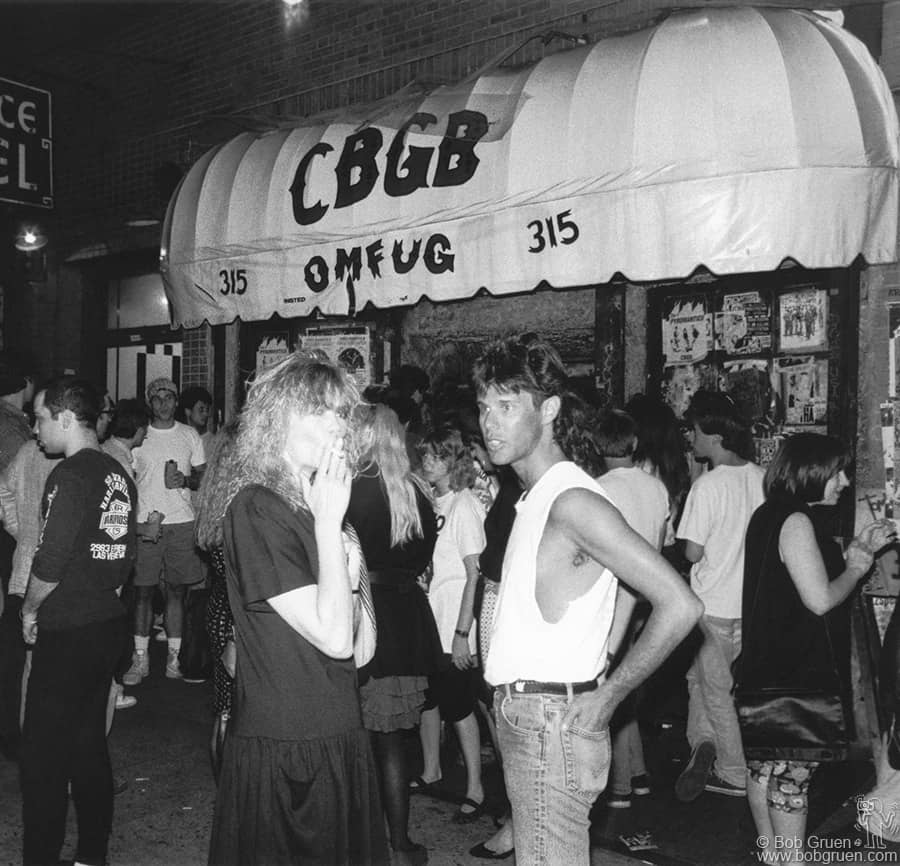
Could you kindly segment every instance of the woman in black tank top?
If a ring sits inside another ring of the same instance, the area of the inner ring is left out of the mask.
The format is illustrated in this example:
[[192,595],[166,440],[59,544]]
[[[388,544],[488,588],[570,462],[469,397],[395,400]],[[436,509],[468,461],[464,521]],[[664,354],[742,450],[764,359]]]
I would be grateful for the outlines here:
[[[891,521],[879,521],[869,525],[852,541],[843,555],[839,544],[825,533],[811,506],[834,506],[849,483],[845,472],[850,456],[837,438],[802,432],[786,440],[768,468],[764,482],[766,501],[754,514],[747,529],[744,576],[742,653],[736,664],[736,681],[738,689],[834,687],[849,695],[849,613],[846,601],[873,563],[873,554],[888,542],[895,530]],[[748,798],[759,837],[805,840],[809,783],[818,763],[800,760],[767,760],[784,744],[775,742],[754,748],[744,744],[748,764]]]

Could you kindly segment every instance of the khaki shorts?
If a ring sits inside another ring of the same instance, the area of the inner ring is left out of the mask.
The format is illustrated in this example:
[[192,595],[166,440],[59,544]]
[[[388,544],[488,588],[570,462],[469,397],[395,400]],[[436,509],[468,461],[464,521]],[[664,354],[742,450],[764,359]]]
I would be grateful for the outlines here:
[[200,582],[204,577],[204,570],[194,542],[194,522],[162,526],[162,534],[157,544],[143,539],[138,539],[137,556],[134,578],[134,586],[155,586],[161,580],[170,585],[190,585]]

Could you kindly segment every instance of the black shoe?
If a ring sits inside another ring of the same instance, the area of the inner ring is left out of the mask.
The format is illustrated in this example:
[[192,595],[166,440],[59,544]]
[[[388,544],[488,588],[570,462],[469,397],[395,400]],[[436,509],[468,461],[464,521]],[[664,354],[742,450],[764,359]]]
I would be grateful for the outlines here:
[[675,795],[680,802],[692,802],[704,791],[716,756],[714,743],[708,741],[702,741],[693,751],[689,762],[676,781],[675,786]]
[[427,849],[424,845],[416,843],[410,843],[407,847],[401,848],[391,848],[394,855],[392,861],[402,864],[409,864],[409,866],[425,866],[428,862],[428,853]]
[[489,849],[483,843],[479,843],[468,851],[471,856],[478,859],[495,860],[507,859],[513,855],[515,849],[513,848],[505,852],[496,852]]

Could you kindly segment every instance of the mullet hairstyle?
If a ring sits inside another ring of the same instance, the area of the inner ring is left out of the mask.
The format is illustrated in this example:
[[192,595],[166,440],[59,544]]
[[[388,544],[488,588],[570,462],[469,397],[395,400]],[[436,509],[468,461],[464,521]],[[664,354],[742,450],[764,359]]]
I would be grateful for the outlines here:
[[769,498],[786,495],[796,496],[806,503],[814,503],[823,499],[827,482],[841,471],[847,470],[850,465],[850,456],[844,444],[836,437],[813,433],[797,433],[788,437],[782,444],[766,471],[763,484],[765,495]]
[[[295,411],[302,415],[314,415],[333,410],[340,417],[349,418],[361,399],[357,386],[343,369],[329,362],[321,353],[298,351],[264,372],[249,385],[247,400],[242,413],[236,444],[236,462],[223,505],[225,509],[239,490],[251,484],[258,484],[277,492],[296,510],[307,510],[299,480],[287,465],[284,456],[291,413]],[[355,443],[351,428],[345,440],[348,464],[352,466],[355,460]]]
[[637,426],[633,418],[624,411],[616,409],[604,409],[597,413],[594,431],[594,439],[599,451],[604,457],[615,458],[633,458],[637,433]]
[[404,430],[394,410],[383,404],[367,405],[363,404],[356,413],[359,446],[361,453],[360,468],[372,463],[378,468],[381,486],[386,495],[391,517],[391,547],[400,546],[413,539],[423,537],[423,529],[416,491],[421,491],[430,502],[430,492],[426,483],[412,472],[406,448]]
[[605,463],[594,442],[592,432],[594,411],[584,399],[572,389],[565,365],[554,347],[532,334],[492,342],[473,365],[473,379],[477,394],[482,397],[491,386],[501,392],[517,394],[523,392],[530,393],[534,407],[538,408],[550,396],[560,397],[560,409],[553,423],[553,438],[565,456],[593,477],[597,477],[605,471]]
[[700,389],[692,397],[685,415],[685,420],[692,424],[696,424],[705,435],[721,435],[723,448],[734,453],[744,460],[755,461],[755,449],[750,427],[732,398],[723,393]]
[[44,396],[44,405],[55,420],[62,411],[71,411],[76,419],[85,427],[95,428],[103,403],[100,393],[89,381],[72,376],[61,376],[50,381],[43,390]]
[[476,476],[474,461],[467,446],[464,444],[461,432],[456,427],[444,426],[425,435],[418,446],[419,454],[431,453],[446,463],[449,475],[450,489],[456,492],[472,487]]
[[237,473],[237,451],[236,444],[239,428],[239,421],[235,419],[224,426],[215,436],[198,492],[195,520],[195,536],[197,544],[201,549],[208,551],[222,547],[224,539],[224,519],[228,504],[233,494],[231,490],[232,480]]

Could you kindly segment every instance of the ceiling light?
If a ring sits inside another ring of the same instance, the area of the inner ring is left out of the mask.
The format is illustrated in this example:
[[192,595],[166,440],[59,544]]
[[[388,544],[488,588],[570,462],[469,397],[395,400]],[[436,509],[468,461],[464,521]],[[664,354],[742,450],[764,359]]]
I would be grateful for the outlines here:
[[46,236],[37,228],[25,228],[16,236],[15,245],[16,249],[23,252],[30,252],[41,249],[47,244],[48,240]]

